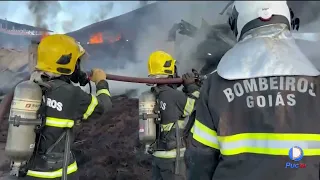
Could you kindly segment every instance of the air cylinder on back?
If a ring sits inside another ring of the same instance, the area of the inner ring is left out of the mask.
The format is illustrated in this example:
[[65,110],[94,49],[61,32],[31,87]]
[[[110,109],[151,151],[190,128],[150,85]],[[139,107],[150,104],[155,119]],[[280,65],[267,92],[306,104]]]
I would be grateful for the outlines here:
[[31,81],[23,81],[16,86],[13,99],[11,106],[9,118],[9,126],[6,145],[5,150],[5,154],[9,157],[12,162],[12,171],[14,171],[12,175],[17,175],[19,167],[27,161],[29,160],[33,153],[35,146],[35,140],[36,136],[35,129],[37,125],[41,125],[42,121],[38,118],[38,114],[37,112],[41,104],[42,98],[42,91],[39,85]]
[[152,143],[156,140],[156,118],[158,118],[158,114],[155,114],[154,109],[155,111],[156,102],[156,98],[154,94],[149,90],[142,93],[139,98],[139,139],[141,143],[145,143],[146,145],[146,149]]

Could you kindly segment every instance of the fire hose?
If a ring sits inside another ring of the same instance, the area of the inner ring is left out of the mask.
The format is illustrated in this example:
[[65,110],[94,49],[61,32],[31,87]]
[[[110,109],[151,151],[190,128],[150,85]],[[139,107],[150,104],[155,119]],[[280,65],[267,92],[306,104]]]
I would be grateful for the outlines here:
[[[149,84],[182,84],[183,82],[182,78],[146,78],[132,77],[116,75],[111,74],[107,74],[107,80],[119,81],[126,82],[138,83]],[[5,115],[9,112],[10,106],[11,103],[13,98],[14,92],[15,87],[7,94],[6,94],[0,104],[0,125]],[[24,77],[23,81],[30,79],[30,76],[29,76],[25,78]],[[206,76],[204,76],[200,78],[206,78]]]

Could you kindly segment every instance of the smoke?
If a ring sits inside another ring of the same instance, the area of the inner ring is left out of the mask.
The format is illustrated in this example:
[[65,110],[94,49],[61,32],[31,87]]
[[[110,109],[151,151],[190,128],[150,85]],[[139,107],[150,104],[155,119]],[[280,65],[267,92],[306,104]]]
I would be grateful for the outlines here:
[[291,9],[292,7],[293,13],[294,11],[295,16],[301,18],[301,21],[302,25],[313,24],[319,19],[320,15],[320,10],[319,12],[320,4],[320,3],[316,1],[289,1],[288,4]]
[[[145,15],[141,16],[143,24],[149,24],[141,29],[135,41],[136,53],[137,58],[139,61],[135,63],[127,63],[124,69],[106,69],[106,73],[112,73],[122,75],[141,77],[147,77],[147,63],[150,53],[157,50],[163,50],[173,55],[177,61],[178,71],[180,75],[187,72],[196,67],[198,67],[199,71],[202,65],[196,59],[192,59],[191,55],[196,49],[197,45],[203,41],[204,37],[200,35],[193,38],[177,34],[177,43],[167,42],[169,31],[175,23],[179,23],[182,19],[190,23],[199,28],[201,26],[202,18],[206,20],[211,25],[219,23],[225,23],[227,18],[218,14],[224,7],[227,2],[206,2],[208,1],[186,2],[181,1],[177,2],[157,2],[156,9]],[[110,86],[114,93],[119,94],[130,89],[138,89],[138,94],[151,87],[149,87],[143,84],[136,84],[119,82],[109,81]]]
[[[142,17],[144,22],[150,25],[142,29],[137,38],[135,45],[137,47],[136,52],[140,63],[132,64],[128,64],[124,70],[112,70],[108,72],[123,75],[145,77],[147,76],[147,61],[150,53],[156,50],[163,50],[172,53],[178,62],[178,68],[180,75],[196,67],[199,70],[204,64],[195,59],[190,55],[195,51],[197,46],[204,40],[203,34],[198,34],[195,38],[190,38],[177,34],[177,43],[175,44],[165,41],[168,37],[168,32],[174,23],[178,23],[182,19],[194,25],[199,28],[203,18],[210,25],[226,23],[227,19],[226,15],[218,15],[228,2],[220,2],[216,1],[210,2],[203,2],[199,1],[195,2],[186,2],[181,1],[177,2],[157,2],[157,18],[151,13]],[[320,32],[319,14],[320,2],[308,2],[304,1],[296,2],[290,1],[289,6],[295,11],[295,16],[300,18],[301,22],[300,32]],[[297,41],[298,44],[304,53],[313,61],[316,66],[320,67],[320,63],[318,62],[319,52],[317,47],[319,47],[320,43]],[[119,92],[132,88],[137,88],[140,92],[148,88],[147,86],[138,84],[131,84],[119,82],[110,82],[110,85],[115,88]],[[218,43],[214,48],[221,48]]]
[[0,18],[23,24],[40,27],[45,27],[57,33],[66,33],[80,29],[93,23],[111,18],[131,11],[141,7],[150,2],[128,1],[119,1],[115,2],[109,1],[18,1],[0,1]]
[[[320,2],[316,1],[289,1],[288,4],[292,9],[296,17],[300,18],[300,27],[299,32],[320,32]],[[304,54],[310,59],[311,59],[315,66],[320,70],[319,54],[320,56],[319,51],[317,47],[319,47],[320,46],[320,42],[313,42],[297,40],[297,43],[301,49]]]
[[61,6],[59,2],[60,1],[28,1],[27,6],[32,15],[34,19],[34,26],[43,28],[48,29],[49,27],[47,23],[46,24],[46,20],[55,18],[56,14],[61,10]]
[[[192,54],[196,51],[197,46],[205,39],[204,32],[199,33],[193,39],[177,33],[176,43],[167,41],[169,31],[175,23],[179,23],[182,19],[199,28],[203,22],[203,18],[210,25],[224,23],[226,22],[226,17],[218,14],[225,6],[228,2],[211,2],[207,1],[187,2],[180,1],[178,2],[157,2],[156,8],[149,11],[145,14],[141,14],[139,19],[140,23],[136,22],[128,22],[134,25],[141,24],[145,24],[139,30],[139,32],[134,42],[135,51],[137,62],[133,62],[126,60],[121,60],[121,62],[126,62],[124,68],[114,69],[110,68],[106,65],[103,69],[108,73],[126,76],[143,77],[148,77],[147,66],[147,62],[150,54],[155,51],[162,50],[171,54],[177,61],[178,71],[179,75],[191,71],[191,69],[196,68],[200,70],[204,63],[192,58]],[[127,83],[123,82],[109,81],[112,95],[117,95],[125,93],[132,90],[136,90],[136,94],[130,94],[133,96],[137,95],[151,87],[144,84]],[[112,59],[107,59],[105,58],[100,60],[104,62],[112,61]],[[94,67],[94,64],[89,65]]]
[[99,10],[95,13],[90,15],[91,16],[90,19],[93,19],[94,22],[97,22],[107,19],[108,16],[111,11],[112,11],[114,3],[112,2],[102,2],[102,3],[98,9]]
[[139,1],[140,3],[140,7],[142,7],[148,4],[148,1]]
[[[178,71],[180,75],[196,67],[199,71],[203,65],[196,59],[192,56],[197,47],[204,39],[205,32],[199,33],[193,38],[177,34],[177,40],[175,44],[171,42],[167,42],[168,36],[168,32],[175,23],[179,23],[182,19],[190,23],[199,28],[204,19],[210,25],[218,24],[227,22],[227,16],[218,15],[228,2],[224,1],[181,1],[177,2],[171,1],[161,1],[156,3],[156,8],[152,11],[139,15],[139,22],[126,22],[136,26],[140,24],[146,24],[139,29],[139,33],[134,42],[135,50],[135,58],[139,61],[133,62],[127,59],[116,60],[125,67],[113,69],[107,66],[109,62],[114,63],[115,59],[107,58],[100,58],[104,63],[98,63],[89,65],[95,67],[102,68],[108,73],[128,76],[147,77],[147,61],[151,52],[158,50],[163,50],[171,53],[178,62]],[[71,2],[63,1],[59,2],[53,1],[48,2],[44,1],[29,1],[27,7],[29,13],[31,13],[34,20],[34,24],[40,27],[46,27],[56,32],[67,32],[76,30],[95,22],[103,20],[128,12],[145,5],[150,2],[143,1],[135,2],[105,2],[101,1],[97,2],[92,1],[88,2]],[[302,23],[300,31],[319,31],[319,12],[320,2],[296,2],[290,1],[289,4],[294,11],[296,16],[300,18]],[[134,89],[137,89],[138,93],[150,87],[143,84],[138,84],[109,81],[112,95],[130,92]],[[298,42],[300,46],[306,54],[314,59],[318,57],[318,50],[314,47],[319,47],[319,43],[302,42]],[[215,48],[220,48],[218,43]],[[27,12],[23,16],[27,17]]]

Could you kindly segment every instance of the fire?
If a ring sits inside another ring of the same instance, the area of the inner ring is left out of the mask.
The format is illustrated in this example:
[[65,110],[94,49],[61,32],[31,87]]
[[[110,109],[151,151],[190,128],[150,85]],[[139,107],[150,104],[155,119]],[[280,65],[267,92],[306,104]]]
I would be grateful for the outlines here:
[[93,34],[90,38],[88,44],[102,44],[103,42],[103,34],[100,32]]
[[121,34],[117,34],[116,36],[112,35],[108,35],[101,33],[103,32],[99,32],[97,33],[96,33],[90,36],[89,42],[86,44],[100,44],[104,43],[105,39],[107,42],[107,43],[111,43],[110,44],[118,41],[122,38]]
[[40,41],[44,38],[50,35],[49,34],[48,32],[43,32],[43,34],[41,36]]

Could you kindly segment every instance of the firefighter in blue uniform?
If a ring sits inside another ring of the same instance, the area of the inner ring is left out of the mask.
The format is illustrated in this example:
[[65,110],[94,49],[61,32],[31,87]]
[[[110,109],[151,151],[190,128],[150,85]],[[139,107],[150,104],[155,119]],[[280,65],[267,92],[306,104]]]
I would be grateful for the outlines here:
[[[228,180],[232,179],[243,180],[280,180],[287,179],[294,180],[307,179],[314,180],[319,179],[320,145],[320,130],[318,126],[320,114],[319,109],[320,101],[319,72],[297,46],[290,31],[298,27],[297,21],[293,20],[286,1],[235,1],[233,5],[229,23],[239,42],[224,55],[218,66],[217,74],[212,74],[203,85],[196,106],[196,117],[192,132],[192,142],[187,150],[189,155],[188,160],[189,169],[188,180]],[[288,156],[292,147],[301,148],[305,156],[299,162],[307,164],[307,168],[294,170],[286,169],[286,163],[291,161]]]

